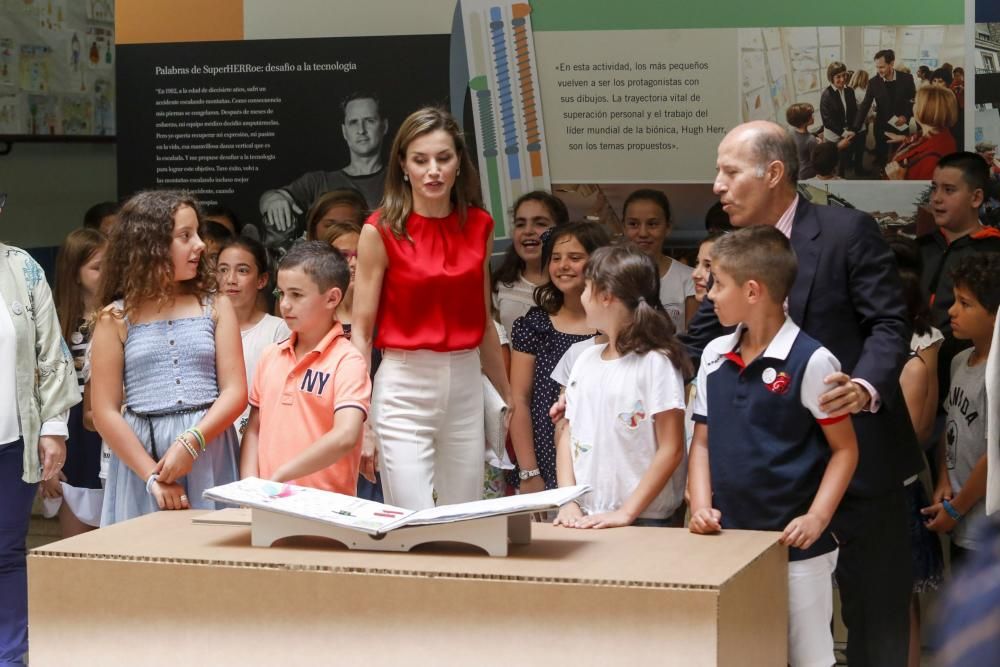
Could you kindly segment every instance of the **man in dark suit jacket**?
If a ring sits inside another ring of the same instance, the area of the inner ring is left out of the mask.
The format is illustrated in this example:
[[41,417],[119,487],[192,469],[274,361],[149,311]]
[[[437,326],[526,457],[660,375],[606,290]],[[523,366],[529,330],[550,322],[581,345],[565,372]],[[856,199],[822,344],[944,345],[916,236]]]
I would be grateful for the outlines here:
[[853,126],[856,131],[860,131],[874,101],[877,105],[875,126],[876,154],[877,165],[884,166],[888,159],[888,145],[885,131],[903,135],[908,131],[892,125],[908,124],[913,114],[913,106],[916,90],[912,75],[894,70],[894,52],[889,48],[876,53],[874,61],[879,75],[870,79],[865,96],[858,109]]
[[[902,481],[920,470],[919,451],[897,381],[909,351],[910,329],[894,260],[872,217],[857,210],[814,205],[798,197],[796,186],[798,169],[795,143],[784,129],[772,123],[758,121],[738,126],[724,138],[718,149],[717,174],[714,189],[734,225],[771,224],[788,235],[800,268],[788,300],[788,315],[806,332],[832,351],[842,364],[843,372],[829,376],[828,383],[837,385],[820,398],[822,407],[830,416],[852,413],[860,453],[858,469],[831,525],[840,547],[837,571],[844,620],[849,630],[847,654],[850,667],[903,667],[907,660],[909,627],[908,608],[912,584],[908,509]],[[724,333],[710,300],[706,298],[682,339],[696,359],[709,341]]]

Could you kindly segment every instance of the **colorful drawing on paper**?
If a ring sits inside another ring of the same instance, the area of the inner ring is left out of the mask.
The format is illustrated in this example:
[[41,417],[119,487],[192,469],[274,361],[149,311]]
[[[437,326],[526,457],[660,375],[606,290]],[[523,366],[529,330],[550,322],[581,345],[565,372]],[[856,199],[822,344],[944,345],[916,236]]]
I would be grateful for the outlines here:
[[521,194],[537,189],[548,189],[550,184],[538,85],[537,69],[530,20],[531,7],[525,2],[500,3],[495,0],[463,0],[461,4],[471,91],[474,99],[474,115],[482,185],[486,205],[495,220],[495,238],[510,237],[506,222],[508,209]]
[[87,18],[93,21],[113,23],[114,21],[114,4],[112,0],[86,0]]
[[767,49],[777,49],[781,47],[780,29],[772,27],[763,29],[763,34]]
[[28,95],[28,134],[37,135],[54,135],[61,132],[57,102],[54,97],[42,95]]
[[81,67],[82,53],[82,42],[78,33],[74,31],[71,36],[67,50],[67,62],[73,72],[79,72]]
[[767,74],[764,61],[764,53],[760,51],[742,51],[742,64],[743,86],[744,90],[759,88],[767,84]]
[[842,51],[840,46],[831,46],[829,47],[822,47],[820,55],[821,65],[822,68],[826,68],[831,62],[843,60],[842,55]]
[[17,78],[15,72],[17,72],[17,64],[18,50],[15,40],[11,38],[0,38],[0,86],[17,86]]
[[819,60],[817,48],[813,47],[807,48],[794,48],[790,50],[790,57],[792,69],[798,71],[816,69],[819,67]]
[[786,77],[782,76],[781,78],[775,79],[771,85],[771,95],[774,107],[778,109],[785,109],[790,103],[788,96],[786,81]]
[[50,47],[42,45],[21,45],[20,50],[20,86],[22,90],[30,92],[48,92],[51,88],[50,77],[51,59],[52,51]]
[[286,484],[281,484],[273,482],[265,482],[261,487],[261,491],[265,496],[275,498],[284,498],[292,496],[298,492],[298,488],[292,485]]
[[760,29],[747,29],[742,37],[741,42],[742,49],[763,50],[765,47],[764,39]]
[[94,134],[103,136],[115,134],[115,119],[114,90],[112,82],[107,79],[99,78],[94,81]]
[[46,0],[44,5],[39,7],[39,27],[50,32],[59,32],[63,30],[66,17],[66,11],[62,0]]
[[84,54],[85,59],[91,69],[111,69],[114,64],[114,36],[112,28],[97,26],[90,26],[87,30]]
[[62,97],[61,121],[63,134],[70,135],[88,135],[93,134],[94,101],[90,95],[67,95]]
[[819,90],[820,86],[820,82],[818,70],[803,70],[794,72],[794,85],[797,96],[802,94]]
[[19,109],[19,101],[17,96],[13,95],[0,96],[0,134],[16,134],[20,132],[21,120]]
[[774,112],[774,108],[769,89],[761,88],[745,94],[744,99],[745,113],[745,117],[752,120],[762,120],[771,118]]
[[776,79],[784,76],[786,72],[784,57],[780,49],[772,49],[768,51],[767,59],[770,70],[771,76]]

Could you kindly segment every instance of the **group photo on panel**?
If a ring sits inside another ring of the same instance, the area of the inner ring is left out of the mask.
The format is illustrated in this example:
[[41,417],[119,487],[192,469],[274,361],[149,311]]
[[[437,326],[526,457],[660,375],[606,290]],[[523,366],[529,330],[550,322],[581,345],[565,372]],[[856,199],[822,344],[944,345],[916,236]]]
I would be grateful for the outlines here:
[[798,149],[800,181],[872,180],[930,180],[938,160],[949,153],[965,150],[966,62],[961,26],[920,25],[916,26],[877,26],[749,28],[739,29],[743,101],[742,120],[767,120],[788,125]]
[[[643,186],[627,195],[615,228],[576,215],[547,189],[522,193],[500,222],[487,213],[469,131],[440,106],[418,108],[389,126],[374,92],[344,95],[336,109],[350,162],[303,174],[259,195],[259,220],[242,220],[226,206],[204,204],[185,190],[148,190],[94,206],[60,246],[52,289],[38,263],[22,249],[0,244],[0,600],[0,663],[18,664],[27,649],[26,536],[36,494],[67,537],[155,512],[225,507],[202,496],[207,489],[251,477],[357,496],[412,510],[585,484],[590,492],[536,519],[568,531],[681,528],[706,536],[734,529],[777,531],[788,552],[789,665],[834,665],[834,586],[847,632],[846,661],[853,667],[917,666],[930,631],[917,596],[996,559],[999,529],[986,517],[986,490],[1000,479],[988,466],[987,376],[1000,309],[1000,230],[981,221],[980,208],[998,192],[989,143],[962,150],[963,74],[959,67],[905,73],[887,48],[855,72],[838,60],[827,67],[819,106],[796,101],[781,120],[750,120],[733,127],[716,146],[713,201],[703,233],[688,253],[672,253],[673,204],[661,189]],[[914,236],[883,229],[864,210],[815,204],[799,192],[800,180],[846,177],[925,180],[931,227]],[[939,604],[950,612],[934,634],[938,651],[962,651],[961,599],[949,593]],[[487,445],[485,383],[503,400],[506,438],[498,452]],[[494,245],[498,221],[509,231],[509,242]]]

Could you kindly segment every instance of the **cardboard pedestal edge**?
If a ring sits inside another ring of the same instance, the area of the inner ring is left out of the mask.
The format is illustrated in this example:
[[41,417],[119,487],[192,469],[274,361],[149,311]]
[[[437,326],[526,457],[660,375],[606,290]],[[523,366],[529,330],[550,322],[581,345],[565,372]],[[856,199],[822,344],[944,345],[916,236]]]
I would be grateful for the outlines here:
[[[667,590],[718,591],[732,585],[728,580],[723,586],[654,582],[624,579],[618,580],[577,578],[573,577],[542,577],[451,572],[364,567],[310,566],[297,564],[259,563],[231,560],[125,556],[102,554],[86,554],[52,551],[41,553],[32,551],[30,559],[61,559],[75,561],[84,558],[88,560],[136,563],[167,564],[210,567],[226,567],[255,570],[272,570],[284,572],[318,572],[366,576],[411,577],[415,578],[473,580],[494,582],[567,585],[574,586],[626,588],[641,588]],[[766,552],[747,564],[747,568],[753,568],[754,564],[770,556]],[[785,577],[785,593],[787,598],[787,577]]]
[[[284,664],[396,664],[429,661],[449,665],[472,665],[512,644],[532,647],[518,662],[551,666],[556,660],[582,664],[638,664],[767,666],[786,664],[787,572],[785,549],[776,543],[761,548],[719,585],[656,582],[622,577],[599,578],[461,571],[463,558],[425,553],[398,556],[416,567],[362,567],[274,560],[263,562],[212,557],[152,556],[140,546],[122,549],[127,553],[73,551],[74,541],[61,550],[58,542],[29,555],[31,666],[92,665],[263,664],[279,660]],[[574,540],[593,547],[615,545],[613,572],[627,573],[631,559],[647,556],[633,550],[648,538],[670,545],[659,533],[620,533],[619,541],[593,533],[574,534]],[[578,551],[558,560],[560,569],[571,572]],[[476,563],[495,565],[496,559],[477,555]],[[180,541],[201,539],[206,533],[187,533]],[[537,569],[527,560],[517,568]],[[533,555],[527,545],[519,556]]]
[[126,563],[148,563],[172,565],[191,565],[205,567],[229,567],[252,570],[273,570],[281,572],[323,572],[331,574],[347,574],[359,576],[410,577],[429,579],[456,579],[482,581],[500,581],[508,583],[555,584],[562,586],[597,586],[615,588],[645,588],[681,591],[719,591],[723,587],[704,584],[684,584],[647,581],[596,579],[582,579],[574,577],[533,577],[468,573],[464,572],[438,572],[427,570],[406,570],[387,568],[357,567],[342,567],[264,563],[194,558],[138,558],[134,556],[110,556],[106,554],[80,554],[52,551],[44,553],[32,553],[29,558],[78,561],[82,558],[95,561],[110,561]]

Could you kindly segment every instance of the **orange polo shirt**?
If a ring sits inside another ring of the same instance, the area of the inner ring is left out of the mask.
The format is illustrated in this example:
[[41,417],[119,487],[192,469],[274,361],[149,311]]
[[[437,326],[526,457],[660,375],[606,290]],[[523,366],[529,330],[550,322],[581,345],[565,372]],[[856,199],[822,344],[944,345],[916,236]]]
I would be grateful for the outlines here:
[[[367,419],[371,393],[371,383],[363,357],[344,335],[342,325],[338,322],[315,348],[297,360],[295,353],[295,331],[287,340],[268,346],[259,359],[249,395],[250,404],[259,409],[260,425],[258,451],[259,477],[268,479],[279,466],[298,455],[334,427],[337,412],[343,409],[361,409]],[[361,451],[361,438],[360,434],[355,449],[331,466],[294,481],[300,485],[355,496]]]

